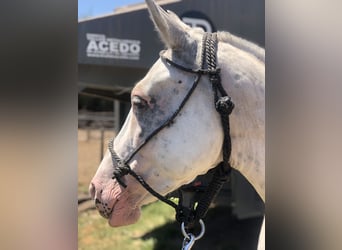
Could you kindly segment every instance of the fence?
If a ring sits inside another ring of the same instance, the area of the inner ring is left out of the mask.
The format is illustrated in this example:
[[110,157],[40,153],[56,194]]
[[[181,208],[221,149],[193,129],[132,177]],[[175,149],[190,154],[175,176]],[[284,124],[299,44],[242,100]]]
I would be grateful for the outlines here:
[[104,158],[103,157],[104,147],[104,133],[106,129],[111,129],[115,132],[119,131],[118,130],[118,124],[119,122],[117,118],[114,114],[116,113],[112,112],[95,112],[83,111],[79,111],[78,118],[78,128],[82,128],[82,129],[86,130],[86,136],[85,140],[88,140],[90,137],[90,132],[95,129],[100,131],[100,159]]

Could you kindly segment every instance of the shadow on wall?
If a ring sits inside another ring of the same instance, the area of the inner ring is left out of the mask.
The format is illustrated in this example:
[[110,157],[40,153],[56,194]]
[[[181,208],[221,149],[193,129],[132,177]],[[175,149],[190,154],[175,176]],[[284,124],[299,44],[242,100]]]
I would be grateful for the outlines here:
[[[219,207],[210,209],[205,219],[206,229],[205,235],[199,240],[195,244],[192,249],[195,250],[243,250],[252,250],[257,249],[257,245],[259,233],[263,218],[261,217],[239,220],[233,216],[231,210],[226,207]],[[168,223],[144,235],[142,239],[146,240],[152,238],[156,241],[154,250],[169,250],[180,249],[182,245],[183,236],[180,230],[180,226],[176,221],[171,223]]]

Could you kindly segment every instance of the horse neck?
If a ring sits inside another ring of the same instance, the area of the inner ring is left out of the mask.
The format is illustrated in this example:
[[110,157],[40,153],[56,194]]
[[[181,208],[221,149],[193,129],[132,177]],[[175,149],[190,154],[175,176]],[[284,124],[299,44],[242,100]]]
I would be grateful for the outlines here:
[[263,62],[247,52],[238,49],[226,43],[219,43],[218,63],[222,73],[222,84],[226,91],[231,96],[235,106],[230,118],[232,145],[231,163],[233,168],[237,169],[252,185],[263,200],[265,201],[265,95],[265,67]]

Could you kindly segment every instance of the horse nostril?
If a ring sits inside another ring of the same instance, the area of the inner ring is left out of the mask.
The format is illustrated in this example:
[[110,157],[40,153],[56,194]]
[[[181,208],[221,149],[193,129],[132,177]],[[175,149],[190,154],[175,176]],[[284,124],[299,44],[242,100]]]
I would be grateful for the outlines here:
[[89,193],[92,199],[96,198],[95,197],[96,191],[95,186],[92,182],[89,187]]

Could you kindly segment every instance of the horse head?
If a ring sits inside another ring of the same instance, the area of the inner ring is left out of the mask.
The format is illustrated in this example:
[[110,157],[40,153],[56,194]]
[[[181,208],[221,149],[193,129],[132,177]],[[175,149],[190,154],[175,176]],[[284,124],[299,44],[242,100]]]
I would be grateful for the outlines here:
[[[146,182],[158,192],[164,195],[191,181],[198,175],[206,172],[220,161],[223,136],[219,116],[214,109],[212,94],[211,87],[207,78],[202,77],[197,87],[182,109],[170,124],[153,136],[128,162],[130,168],[143,177]],[[146,75],[133,89],[131,95],[131,101],[132,107],[121,130],[115,139],[113,147],[120,158],[125,159],[163,124],[174,114],[190,90],[198,75],[180,70],[170,65],[162,58],[157,60]],[[90,185],[90,191],[101,214],[109,219],[110,226],[120,226],[134,223],[138,220],[140,213],[140,207],[155,200],[135,179],[130,176],[121,177],[128,187],[122,187],[113,177],[114,168],[110,153],[107,151]],[[159,34],[167,49],[162,52],[163,56],[188,68],[200,68],[200,54],[203,31],[199,29],[193,29],[183,23],[174,13],[165,11],[152,1],[147,1],[150,14]]]
[[[204,31],[198,28],[192,28],[183,23],[174,13],[162,9],[151,0],[146,0],[150,14],[161,39],[167,47],[142,80],[138,82],[131,92],[131,109],[121,130],[113,142],[113,149],[120,160],[160,194],[165,195],[185,184],[189,183],[198,175],[205,173],[222,161],[222,146],[224,137],[219,113],[215,109],[213,90],[208,77],[194,73],[195,69],[201,69]],[[244,166],[240,170],[250,181],[264,199],[264,58],[264,50],[248,42],[228,34],[220,34],[217,52],[217,59],[223,78],[222,86],[229,91],[237,107],[232,114],[231,125],[233,149],[231,159],[235,166]],[[139,219],[141,206],[156,200],[132,175],[123,175],[119,178],[114,174],[118,162],[112,159],[112,154],[107,151],[90,185],[90,192],[101,215],[108,219],[110,226],[121,226],[135,223]],[[239,143],[233,140],[239,137],[248,138]],[[251,153],[245,155],[240,152],[245,150]],[[183,69],[194,69],[191,71]]]

